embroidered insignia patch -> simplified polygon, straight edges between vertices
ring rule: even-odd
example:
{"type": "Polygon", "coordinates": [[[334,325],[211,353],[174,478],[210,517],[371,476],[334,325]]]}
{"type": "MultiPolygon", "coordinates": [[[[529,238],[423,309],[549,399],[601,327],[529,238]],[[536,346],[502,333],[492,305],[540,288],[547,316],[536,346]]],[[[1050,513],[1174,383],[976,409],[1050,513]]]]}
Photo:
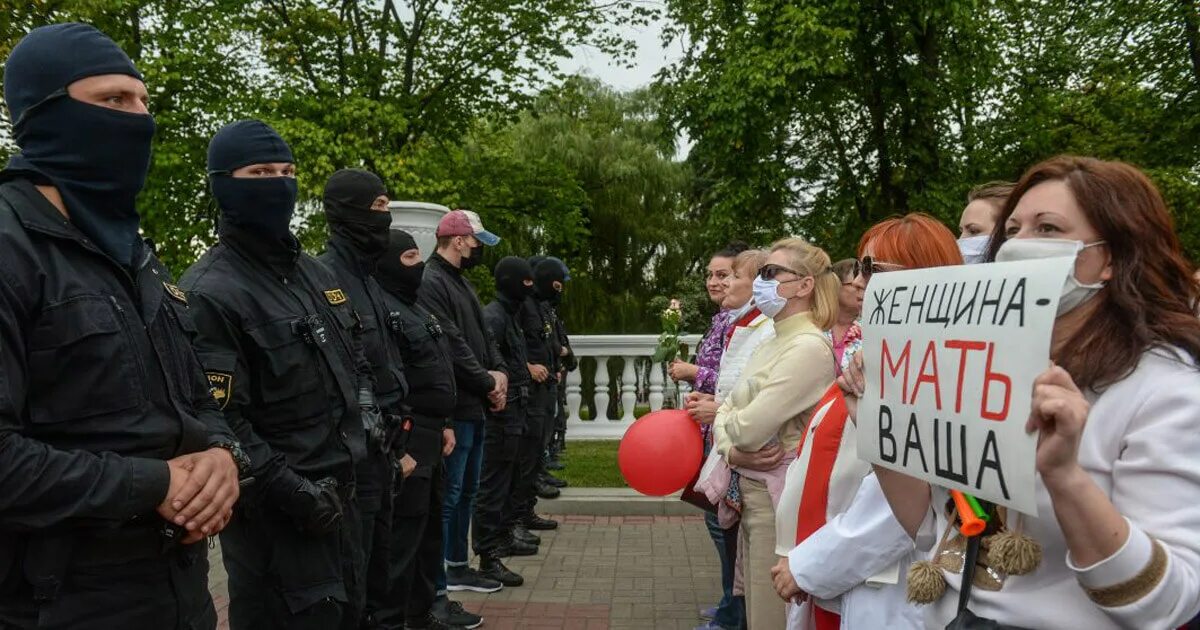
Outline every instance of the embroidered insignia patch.
{"type": "Polygon", "coordinates": [[[224,410],[231,398],[232,392],[233,375],[231,373],[210,371],[206,373],[210,388],[210,392],[219,405],[220,409],[224,410]]]}
{"type": "Polygon", "coordinates": [[[333,289],[324,291],[327,301],[332,305],[338,305],[346,302],[347,299],[344,293],[341,289],[333,289]]]}
{"type": "Polygon", "coordinates": [[[187,300],[186,293],[178,287],[164,281],[163,285],[170,296],[179,301],[187,305],[187,300]]]}

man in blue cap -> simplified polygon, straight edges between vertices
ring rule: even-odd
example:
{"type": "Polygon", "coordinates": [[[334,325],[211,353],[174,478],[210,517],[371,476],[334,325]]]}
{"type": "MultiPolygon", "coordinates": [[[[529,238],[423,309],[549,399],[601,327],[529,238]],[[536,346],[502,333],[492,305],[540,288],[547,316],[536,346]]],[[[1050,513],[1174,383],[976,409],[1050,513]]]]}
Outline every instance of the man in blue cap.
{"type": "Polygon", "coordinates": [[[230,596],[230,626],[233,630],[358,628],[356,607],[363,584],[356,580],[362,555],[356,497],[356,465],[367,457],[366,434],[379,430],[373,376],[357,335],[358,321],[346,289],[332,270],[302,251],[290,228],[297,195],[294,160],[289,145],[266,123],[246,119],[224,126],[209,143],[208,162],[209,181],[221,213],[218,225],[219,242],[184,274],[181,284],[188,291],[197,330],[195,347],[230,427],[237,433],[252,461],[255,483],[249,487],[221,538],[230,596]]]}
{"type": "Polygon", "coordinates": [[[5,65],[4,93],[19,151],[0,174],[0,578],[0,628],[215,628],[216,614],[207,589],[207,547],[199,541],[224,529],[239,494],[239,473],[248,473],[248,460],[222,417],[188,341],[193,328],[187,299],[141,237],[135,199],[146,179],[155,124],[147,109],[147,89],[130,59],[112,40],[91,26],[71,22],[34,29],[14,48],[5,65]]]}

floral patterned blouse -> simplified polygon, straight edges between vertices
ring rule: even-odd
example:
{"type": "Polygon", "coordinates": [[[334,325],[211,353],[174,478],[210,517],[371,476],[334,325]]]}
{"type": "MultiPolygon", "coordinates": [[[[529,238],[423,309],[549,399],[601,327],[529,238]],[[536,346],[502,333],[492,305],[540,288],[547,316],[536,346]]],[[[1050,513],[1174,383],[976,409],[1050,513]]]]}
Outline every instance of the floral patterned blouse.
{"type": "Polygon", "coordinates": [[[862,329],[859,321],[855,321],[846,331],[841,339],[834,339],[832,330],[826,331],[825,335],[832,342],[837,365],[837,372],[839,376],[848,367],[854,355],[860,351],[862,346],[862,329]]]}
{"type": "Polygon", "coordinates": [[[697,373],[693,386],[694,391],[710,394],[715,394],[720,363],[724,350],[727,333],[731,323],[730,310],[722,309],[712,319],[710,327],[697,349],[696,364],[698,368],[697,373]]]}

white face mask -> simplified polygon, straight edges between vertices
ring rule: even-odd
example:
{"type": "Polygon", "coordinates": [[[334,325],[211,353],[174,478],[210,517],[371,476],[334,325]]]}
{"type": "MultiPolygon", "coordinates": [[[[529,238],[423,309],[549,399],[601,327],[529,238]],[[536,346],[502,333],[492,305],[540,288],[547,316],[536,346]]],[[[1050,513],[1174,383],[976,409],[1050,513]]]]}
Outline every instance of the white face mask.
{"type": "Polygon", "coordinates": [[[752,291],[754,303],[762,313],[768,317],[773,318],[787,306],[788,300],[778,294],[778,289],[781,283],[777,280],[765,280],[760,277],[755,277],[752,291]]]}
{"type": "Polygon", "coordinates": [[[976,236],[960,238],[957,243],[964,260],[965,264],[974,264],[984,262],[990,241],[990,234],[981,234],[976,236]]]}
{"type": "MultiPolygon", "coordinates": [[[[1077,240],[1041,238],[1027,238],[1025,239],[1011,239],[1004,242],[999,249],[996,256],[996,262],[1006,262],[1063,257],[1075,258],[1085,249],[1106,243],[1102,240],[1087,244],[1077,240]]],[[[1083,284],[1076,279],[1073,270],[1065,280],[1057,312],[1058,317],[1065,314],[1094,295],[1105,286],[1105,282],[1101,281],[1093,284],[1083,284]]]]}

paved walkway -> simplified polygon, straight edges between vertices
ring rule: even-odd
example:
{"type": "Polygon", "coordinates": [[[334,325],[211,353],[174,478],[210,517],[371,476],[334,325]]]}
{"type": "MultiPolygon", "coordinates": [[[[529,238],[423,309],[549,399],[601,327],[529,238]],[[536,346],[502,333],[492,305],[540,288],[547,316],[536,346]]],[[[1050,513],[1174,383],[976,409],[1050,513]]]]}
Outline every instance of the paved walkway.
{"type": "MultiPolygon", "coordinates": [[[[525,577],[525,586],[487,595],[459,593],[454,596],[469,609],[484,616],[487,630],[651,630],[690,629],[700,624],[698,610],[713,605],[720,597],[719,568],[713,546],[700,516],[560,516],[561,528],[554,532],[538,532],[544,538],[538,556],[512,559],[505,564],[525,577]]],[[[225,574],[215,549],[210,584],[224,627],[225,610],[227,606],[225,574]]]]}

